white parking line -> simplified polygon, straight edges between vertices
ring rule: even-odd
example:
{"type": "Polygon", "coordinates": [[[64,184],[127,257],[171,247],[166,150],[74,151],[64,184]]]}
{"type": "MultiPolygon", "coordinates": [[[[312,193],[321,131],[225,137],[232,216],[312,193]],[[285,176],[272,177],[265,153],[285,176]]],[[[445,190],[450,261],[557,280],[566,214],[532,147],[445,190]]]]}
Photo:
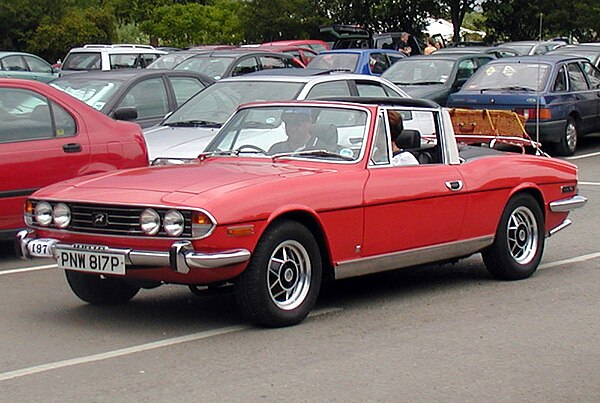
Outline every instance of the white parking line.
{"type": "MultiPolygon", "coordinates": [[[[248,325],[237,325],[195,333],[187,335],[158,341],[96,354],[44,364],[12,371],[0,373],[0,381],[4,381],[62,368],[104,360],[156,349],[208,338],[232,333],[252,328],[248,325]]],[[[343,308],[330,308],[313,311],[308,317],[313,317],[338,312],[343,308]]]]}
{"type": "Polygon", "coordinates": [[[598,182],[578,182],[578,185],[591,186],[600,186],[600,183],[598,182]]]}
{"type": "Polygon", "coordinates": [[[600,258],[600,252],[595,252],[597,253],[592,253],[571,258],[552,262],[545,263],[539,266],[539,269],[545,269],[559,266],[564,265],[581,262],[598,258],[600,258]]]}
{"type": "Polygon", "coordinates": [[[0,271],[0,276],[3,275],[22,273],[29,272],[44,270],[49,269],[55,268],[58,266],[55,264],[49,264],[51,265],[36,266],[23,268],[0,271]]]}
{"type": "Polygon", "coordinates": [[[576,156],[569,157],[565,157],[566,160],[575,160],[592,157],[600,155],[600,152],[595,152],[593,153],[576,156]]]}

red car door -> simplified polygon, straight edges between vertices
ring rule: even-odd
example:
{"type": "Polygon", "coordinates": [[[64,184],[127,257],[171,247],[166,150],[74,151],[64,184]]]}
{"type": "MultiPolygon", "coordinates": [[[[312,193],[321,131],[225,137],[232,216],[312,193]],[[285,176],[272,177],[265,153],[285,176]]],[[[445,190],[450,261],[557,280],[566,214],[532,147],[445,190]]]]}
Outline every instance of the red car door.
{"type": "MultiPolygon", "coordinates": [[[[378,143],[386,146],[383,159],[372,158],[368,168],[370,173],[364,191],[365,221],[365,231],[362,252],[363,257],[380,255],[437,245],[446,244],[450,247],[457,241],[463,221],[468,196],[465,192],[466,187],[460,172],[455,166],[442,163],[443,156],[436,147],[431,148],[431,153],[434,157],[418,165],[406,166],[395,166],[391,164],[387,150],[390,146],[387,126],[380,116],[377,130],[379,136],[385,136],[385,140],[375,141],[374,151],[378,143]]],[[[427,116],[413,118],[414,126],[422,128],[427,116]]],[[[430,120],[435,116],[432,112],[428,112],[430,120]]]]}
{"type": "Polygon", "coordinates": [[[1,86],[0,91],[0,119],[2,123],[0,130],[0,203],[0,232],[6,233],[10,230],[23,227],[23,203],[27,195],[44,186],[76,176],[88,167],[90,159],[89,139],[82,123],[80,128],[75,118],[62,107],[42,94],[29,88],[19,88],[15,86],[1,86]]]}

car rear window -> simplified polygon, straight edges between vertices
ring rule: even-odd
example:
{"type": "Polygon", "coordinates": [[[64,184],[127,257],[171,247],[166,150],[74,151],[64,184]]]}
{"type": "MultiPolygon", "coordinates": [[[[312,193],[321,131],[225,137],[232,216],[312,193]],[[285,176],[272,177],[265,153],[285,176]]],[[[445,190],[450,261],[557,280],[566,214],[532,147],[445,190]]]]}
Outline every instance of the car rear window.
{"type": "Polygon", "coordinates": [[[88,70],[101,70],[101,52],[70,52],[61,66],[61,70],[85,71],[88,70]]]}
{"type": "Polygon", "coordinates": [[[500,90],[523,91],[541,91],[546,85],[551,69],[550,64],[538,63],[527,63],[499,62],[485,65],[476,72],[467,82],[463,88],[467,90],[500,90]]]}
{"type": "Polygon", "coordinates": [[[350,71],[355,71],[359,58],[359,54],[347,54],[341,53],[337,54],[329,53],[327,54],[320,54],[315,57],[310,63],[310,67],[320,69],[350,71]]]}

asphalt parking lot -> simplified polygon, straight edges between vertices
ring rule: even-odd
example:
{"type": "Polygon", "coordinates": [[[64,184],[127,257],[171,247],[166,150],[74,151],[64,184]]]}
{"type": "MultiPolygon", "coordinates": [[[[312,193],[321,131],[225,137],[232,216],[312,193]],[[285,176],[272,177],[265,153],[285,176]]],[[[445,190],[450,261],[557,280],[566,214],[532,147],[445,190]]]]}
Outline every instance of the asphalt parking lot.
{"type": "Polygon", "coordinates": [[[185,287],[169,286],[143,291],[127,305],[116,308],[87,306],[73,296],[61,274],[50,261],[17,261],[8,242],[1,245],[0,256],[0,387],[3,401],[194,401],[447,401],[600,401],[600,242],[600,134],[584,140],[576,155],[568,159],[580,168],[580,193],[588,197],[588,205],[570,215],[575,224],[547,240],[542,266],[531,278],[516,282],[501,282],[490,279],[478,255],[452,265],[413,268],[334,283],[324,290],[311,317],[296,327],[271,330],[258,328],[244,322],[230,294],[196,298],[185,287]]]}

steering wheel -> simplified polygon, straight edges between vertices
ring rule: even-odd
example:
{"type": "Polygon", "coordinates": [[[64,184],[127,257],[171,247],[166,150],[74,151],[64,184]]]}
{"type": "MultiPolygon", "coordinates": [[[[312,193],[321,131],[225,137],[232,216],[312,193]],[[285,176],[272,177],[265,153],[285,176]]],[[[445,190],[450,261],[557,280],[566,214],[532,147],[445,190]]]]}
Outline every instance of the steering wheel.
{"type": "Polygon", "coordinates": [[[260,153],[266,155],[267,155],[267,151],[257,146],[250,144],[245,144],[243,145],[242,145],[235,150],[236,155],[237,154],[241,153],[244,149],[252,150],[258,153],[260,153]]]}

